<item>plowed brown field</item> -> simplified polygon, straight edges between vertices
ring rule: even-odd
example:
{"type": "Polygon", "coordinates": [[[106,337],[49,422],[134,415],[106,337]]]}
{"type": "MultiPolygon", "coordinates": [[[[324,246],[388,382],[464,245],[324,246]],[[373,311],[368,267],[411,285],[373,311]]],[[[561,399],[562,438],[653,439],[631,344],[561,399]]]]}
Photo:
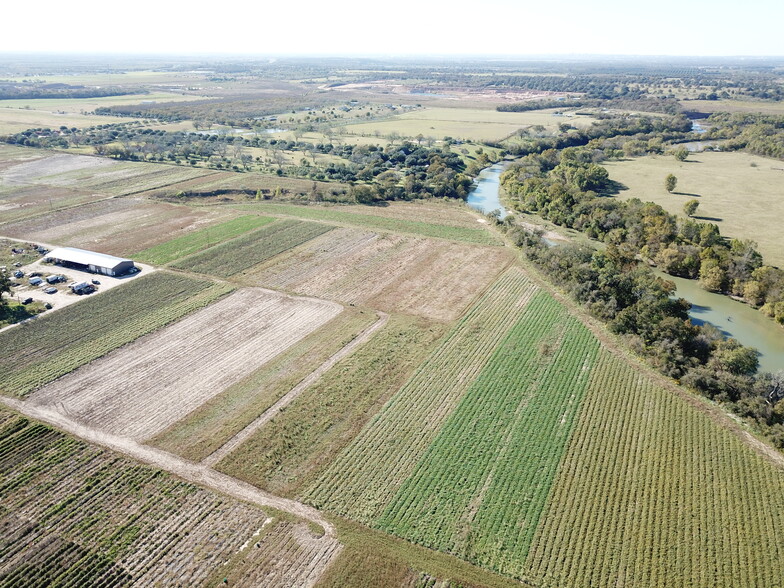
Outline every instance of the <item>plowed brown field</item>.
{"type": "Polygon", "coordinates": [[[164,329],[124,347],[46,386],[32,396],[33,404],[49,406],[83,423],[115,434],[143,440],[159,432],[268,361],[338,314],[342,307],[333,303],[285,296],[259,289],[244,289],[164,329]]]}
{"type": "Polygon", "coordinates": [[[291,252],[248,272],[246,279],[251,283],[354,304],[363,304],[386,311],[413,314],[431,319],[447,321],[456,319],[471,300],[489,284],[511,261],[511,254],[502,248],[465,245],[439,240],[421,239],[343,228],[317,238],[291,252]]]}

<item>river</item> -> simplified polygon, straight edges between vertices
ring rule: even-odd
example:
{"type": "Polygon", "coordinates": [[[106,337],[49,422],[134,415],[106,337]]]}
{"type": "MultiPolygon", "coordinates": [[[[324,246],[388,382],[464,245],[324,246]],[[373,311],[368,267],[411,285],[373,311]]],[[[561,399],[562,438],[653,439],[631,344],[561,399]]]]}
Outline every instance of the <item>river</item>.
{"type": "Polygon", "coordinates": [[[709,323],[721,330],[727,336],[735,337],[742,345],[756,348],[759,353],[760,370],[772,372],[784,369],[784,330],[773,321],[754,308],[723,295],[709,292],[701,288],[697,280],[691,280],[672,276],[656,271],[657,275],[676,284],[677,290],[676,295],[689,301],[692,305],[689,315],[695,324],[709,323]]]}
{"type": "MultiPolygon", "coordinates": [[[[749,306],[723,295],[713,293],[703,290],[696,281],[672,276],[659,272],[655,272],[660,276],[675,283],[677,288],[677,295],[689,301],[692,305],[689,315],[696,324],[709,323],[717,327],[727,336],[734,337],[743,345],[756,348],[759,353],[760,370],[773,372],[784,369],[784,330],[763,314],[749,306]]],[[[498,210],[502,211],[501,219],[507,214],[500,201],[500,176],[504,167],[504,163],[498,163],[481,171],[475,182],[475,186],[468,195],[467,204],[485,214],[498,210]]]]}
{"type": "Polygon", "coordinates": [[[466,201],[468,205],[484,214],[488,214],[496,210],[500,211],[502,219],[508,215],[500,201],[500,176],[504,168],[505,163],[497,163],[492,166],[484,169],[475,180],[475,184],[468,196],[466,201]]]}

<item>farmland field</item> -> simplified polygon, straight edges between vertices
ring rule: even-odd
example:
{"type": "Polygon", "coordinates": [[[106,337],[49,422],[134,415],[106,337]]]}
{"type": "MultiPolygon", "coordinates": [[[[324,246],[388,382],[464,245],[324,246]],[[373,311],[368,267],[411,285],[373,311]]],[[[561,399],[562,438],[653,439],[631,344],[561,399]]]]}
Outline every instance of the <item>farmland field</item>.
{"type": "Polygon", "coordinates": [[[177,261],[171,265],[178,268],[223,277],[233,276],[253,266],[334,229],[329,225],[292,220],[281,220],[265,226],[258,230],[177,261]]]}
{"type": "Polygon", "coordinates": [[[511,260],[509,253],[502,248],[480,247],[437,240],[417,239],[389,234],[381,234],[349,228],[340,228],[319,237],[269,262],[248,270],[243,277],[245,282],[355,304],[361,304],[387,311],[410,313],[436,320],[455,320],[467,305],[511,260]]]}
{"type": "Polygon", "coordinates": [[[186,238],[195,231],[204,230],[211,225],[232,217],[232,211],[218,208],[201,209],[132,198],[111,198],[1,225],[0,232],[8,236],[66,246],[73,246],[115,255],[126,256],[145,248],[155,246],[180,235],[186,238]]]}
{"type": "Polygon", "coordinates": [[[155,272],[52,313],[48,313],[31,322],[22,324],[0,333],[0,347],[5,351],[0,358],[0,393],[12,396],[26,396],[32,391],[111,351],[172,322],[199,308],[207,305],[231,290],[228,286],[164,272],[155,272]]]}
{"type": "Polygon", "coordinates": [[[443,332],[443,327],[410,317],[393,316],[381,330],[352,354],[344,359],[306,390],[296,400],[217,465],[219,470],[277,494],[294,497],[318,475],[335,455],[351,441],[368,420],[404,382],[443,332]]]}
{"type": "Polygon", "coordinates": [[[415,466],[477,375],[484,369],[492,352],[512,327],[512,318],[525,308],[537,289],[518,268],[511,268],[495,283],[444,338],[442,342],[420,366],[410,379],[369,423],[347,449],[341,453],[329,468],[304,495],[313,504],[364,523],[371,523],[378,517],[415,466]]]}
{"type": "Polygon", "coordinates": [[[739,152],[705,152],[691,154],[685,162],[679,162],[670,156],[652,156],[637,158],[628,161],[605,163],[611,178],[630,188],[620,193],[619,198],[634,198],[655,202],[674,214],[683,215],[683,204],[694,197],[700,204],[694,218],[717,224],[725,237],[756,240],[766,262],[784,268],[784,252],[779,227],[784,214],[784,165],[775,160],[739,152]],[[664,189],[664,177],[671,172],[679,179],[676,189],[671,195],[664,189]]]}
{"type": "Polygon", "coordinates": [[[243,379],[209,400],[180,421],[150,440],[151,444],[194,461],[200,461],[221,447],[235,434],[244,428],[331,356],[352,340],[360,331],[371,324],[376,318],[376,314],[365,310],[347,308],[333,319],[256,370],[245,373],[243,379]]]}
{"type": "Polygon", "coordinates": [[[236,218],[211,227],[197,230],[175,238],[158,245],[143,250],[133,254],[134,259],[154,265],[163,265],[175,260],[192,254],[216,244],[238,236],[251,230],[256,229],[274,220],[270,217],[263,217],[251,215],[236,218]]]}
{"type": "Polygon", "coordinates": [[[231,206],[239,210],[260,212],[264,214],[277,214],[312,220],[317,220],[362,227],[373,230],[387,231],[487,245],[501,245],[500,241],[494,234],[478,225],[468,226],[457,225],[450,222],[441,222],[436,218],[425,221],[408,218],[397,218],[382,213],[376,214],[376,208],[329,206],[307,206],[271,203],[260,203],[231,206]]]}
{"type": "Polygon", "coordinates": [[[293,298],[257,289],[243,289],[176,323],[138,340],[42,388],[31,396],[30,401],[35,405],[49,406],[89,426],[139,440],[149,438],[179,420],[204,402],[242,379],[244,370],[253,371],[341,312],[341,307],[333,303],[293,298]]]}
{"type": "Polygon", "coordinates": [[[440,139],[446,136],[465,140],[488,141],[500,141],[521,128],[537,125],[552,129],[565,122],[578,127],[589,126],[595,119],[588,116],[554,116],[555,110],[546,110],[515,113],[483,109],[455,108],[426,108],[395,116],[392,120],[354,124],[344,127],[348,133],[386,135],[394,131],[406,137],[414,137],[420,134],[440,139]]]}
{"type": "Polygon", "coordinates": [[[170,475],[74,439],[3,409],[0,413],[0,525],[0,583],[4,586],[141,586],[162,585],[213,586],[230,576],[233,586],[288,586],[306,583],[318,577],[338,547],[334,539],[314,537],[306,523],[278,518],[276,514],[199,488],[170,475]]]}

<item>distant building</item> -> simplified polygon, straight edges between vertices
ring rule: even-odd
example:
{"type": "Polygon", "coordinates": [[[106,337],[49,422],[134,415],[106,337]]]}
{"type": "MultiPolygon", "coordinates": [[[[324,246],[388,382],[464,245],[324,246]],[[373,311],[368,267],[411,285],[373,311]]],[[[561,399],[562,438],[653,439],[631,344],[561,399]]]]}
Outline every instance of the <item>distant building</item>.
{"type": "Polygon", "coordinates": [[[111,276],[118,276],[134,272],[135,266],[132,260],[76,248],[64,247],[53,249],[46,257],[63,266],[111,276]]]}

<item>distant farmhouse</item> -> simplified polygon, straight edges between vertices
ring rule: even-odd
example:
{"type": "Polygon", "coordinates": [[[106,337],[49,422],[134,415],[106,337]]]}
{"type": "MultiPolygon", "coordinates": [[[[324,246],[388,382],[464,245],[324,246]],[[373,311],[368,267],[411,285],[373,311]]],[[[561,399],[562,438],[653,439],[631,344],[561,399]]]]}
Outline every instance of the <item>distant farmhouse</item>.
{"type": "Polygon", "coordinates": [[[119,276],[136,271],[132,260],[76,248],[63,247],[54,249],[47,254],[47,258],[63,266],[111,276],[119,276]]]}

